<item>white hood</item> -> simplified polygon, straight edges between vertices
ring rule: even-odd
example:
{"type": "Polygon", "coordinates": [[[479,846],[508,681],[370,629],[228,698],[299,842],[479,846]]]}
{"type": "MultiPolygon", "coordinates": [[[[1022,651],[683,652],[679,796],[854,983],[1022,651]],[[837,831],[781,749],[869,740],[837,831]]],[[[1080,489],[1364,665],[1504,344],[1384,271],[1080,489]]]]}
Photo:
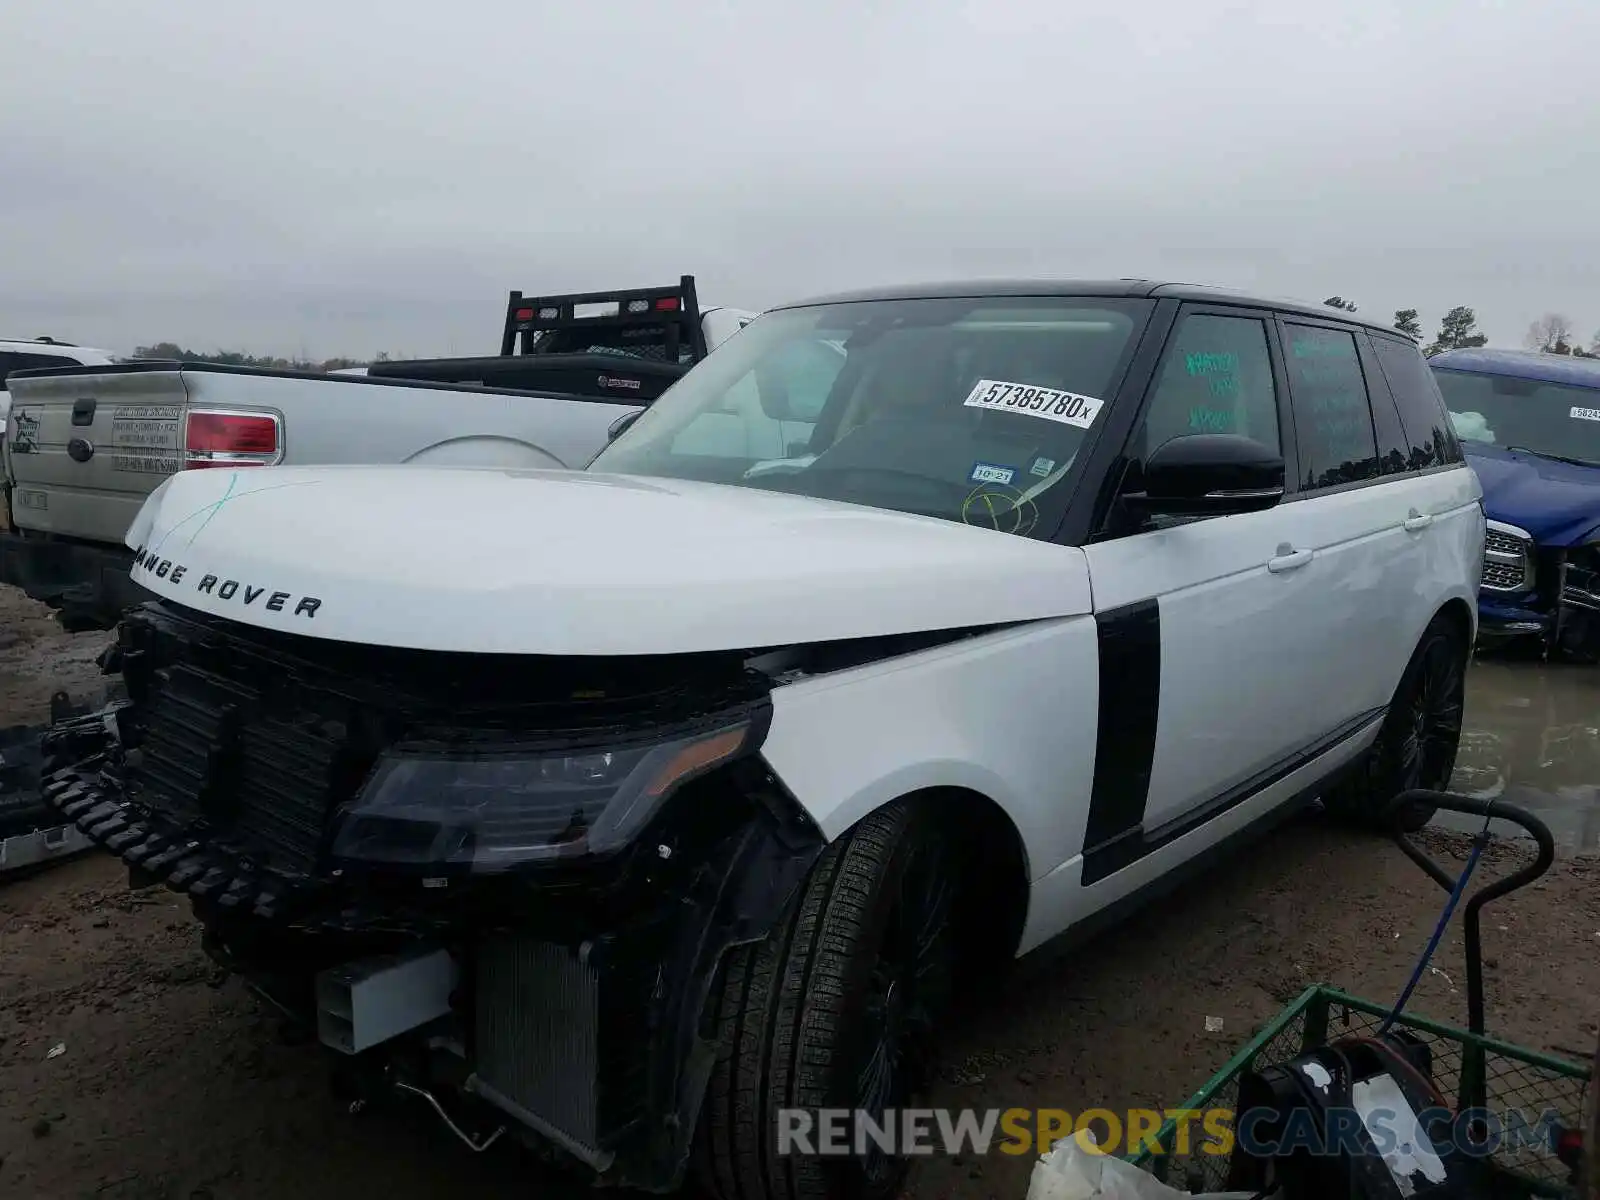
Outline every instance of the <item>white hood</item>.
{"type": "Polygon", "coordinates": [[[582,472],[363,466],[187,471],[168,478],[149,498],[128,532],[134,580],[165,599],[251,625],[347,642],[436,650],[565,655],[651,654],[747,648],[1048,618],[1091,611],[1087,570],[1081,551],[946,521],[737,487],[582,472]]]}

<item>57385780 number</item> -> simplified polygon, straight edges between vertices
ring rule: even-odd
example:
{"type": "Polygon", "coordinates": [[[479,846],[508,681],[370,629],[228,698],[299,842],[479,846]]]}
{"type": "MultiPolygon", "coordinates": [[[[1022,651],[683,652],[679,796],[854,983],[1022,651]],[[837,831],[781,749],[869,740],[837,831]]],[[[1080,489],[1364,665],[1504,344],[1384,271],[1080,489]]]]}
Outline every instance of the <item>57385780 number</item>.
{"type": "Polygon", "coordinates": [[[999,412],[1011,412],[1045,419],[1086,429],[1092,425],[1104,403],[1101,399],[1063,390],[1011,382],[983,379],[978,381],[965,400],[964,406],[999,412]]]}

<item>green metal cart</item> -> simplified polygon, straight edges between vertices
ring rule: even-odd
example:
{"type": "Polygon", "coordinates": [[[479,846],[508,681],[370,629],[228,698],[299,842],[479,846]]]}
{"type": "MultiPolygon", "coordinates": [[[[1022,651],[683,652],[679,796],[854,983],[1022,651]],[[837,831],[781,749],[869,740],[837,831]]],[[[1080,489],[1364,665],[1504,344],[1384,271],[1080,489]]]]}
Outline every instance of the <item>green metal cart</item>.
{"type": "MultiPolygon", "coordinates": [[[[1520,1047],[1486,1035],[1484,1025],[1480,914],[1484,905],[1544,876],[1554,859],[1553,838],[1541,820],[1513,805],[1450,793],[1413,791],[1397,799],[1396,805],[1418,800],[1446,810],[1481,816],[1486,820],[1466,873],[1452,876],[1402,833],[1395,836],[1402,849],[1453,897],[1440,926],[1441,933],[1494,819],[1519,824],[1534,840],[1534,862],[1475,893],[1465,904],[1463,916],[1469,1027],[1465,1029],[1405,1013],[1409,986],[1391,1026],[1423,1041],[1431,1054],[1431,1076],[1440,1094],[1455,1101],[1457,1114],[1481,1110],[1513,1115],[1488,1140],[1487,1164],[1512,1195],[1570,1198],[1582,1149],[1590,1066],[1520,1047]]],[[[1310,1050],[1344,1038],[1376,1036],[1398,1005],[1375,1003],[1326,986],[1310,987],[1267,1024],[1185,1103],[1186,1111],[1224,1109],[1236,1114],[1240,1077],[1259,1068],[1287,1063],[1310,1050]]],[[[1169,1120],[1146,1146],[1129,1159],[1167,1184],[1193,1193],[1228,1191],[1230,1156],[1227,1143],[1207,1139],[1196,1124],[1182,1131],[1177,1120],[1169,1120]]]]}

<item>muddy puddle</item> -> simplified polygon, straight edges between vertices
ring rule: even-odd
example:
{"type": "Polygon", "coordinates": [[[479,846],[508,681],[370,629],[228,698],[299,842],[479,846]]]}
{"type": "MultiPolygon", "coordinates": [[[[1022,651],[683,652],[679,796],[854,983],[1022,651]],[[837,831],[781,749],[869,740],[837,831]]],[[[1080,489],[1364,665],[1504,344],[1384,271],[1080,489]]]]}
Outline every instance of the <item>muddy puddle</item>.
{"type": "MultiPolygon", "coordinates": [[[[1476,797],[1502,799],[1524,807],[1548,823],[1563,853],[1600,853],[1600,667],[1557,664],[1479,656],[1468,675],[1463,737],[1452,783],[1453,789],[1476,797]]],[[[1436,823],[1459,829],[1474,829],[1482,822],[1454,814],[1441,814],[1436,823]]],[[[1512,827],[1497,822],[1497,830],[1511,835],[1512,827]]]]}

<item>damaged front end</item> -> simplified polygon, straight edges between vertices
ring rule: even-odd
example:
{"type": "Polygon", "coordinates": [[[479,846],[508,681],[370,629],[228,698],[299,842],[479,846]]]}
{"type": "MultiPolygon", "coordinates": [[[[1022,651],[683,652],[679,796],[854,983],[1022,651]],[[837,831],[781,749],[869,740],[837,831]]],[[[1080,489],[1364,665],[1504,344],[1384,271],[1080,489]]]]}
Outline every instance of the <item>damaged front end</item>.
{"type": "Polygon", "coordinates": [[[585,660],[388,650],[254,630],[153,601],[124,619],[112,665],[121,669],[129,698],[96,715],[59,722],[45,740],[47,800],[140,876],[190,895],[208,953],[330,1048],[346,1080],[423,1098],[472,1149],[484,1149],[502,1127],[581,1161],[604,1182],[666,1192],[681,1182],[715,1048],[703,1009],[724,953],[769,932],[824,843],[758,755],[770,717],[769,681],[735,653],[585,660]]]}
{"type": "Polygon", "coordinates": [[[1487,524],[1484,567],[1480,590],[1480,639],[1487,644],[1536,638],[1544,657],[1587,663],[1600,662],[1600,543],[1588,541],[1575,545],[1543,545],[1524,528],[1491,519],[1487,524]]]}

